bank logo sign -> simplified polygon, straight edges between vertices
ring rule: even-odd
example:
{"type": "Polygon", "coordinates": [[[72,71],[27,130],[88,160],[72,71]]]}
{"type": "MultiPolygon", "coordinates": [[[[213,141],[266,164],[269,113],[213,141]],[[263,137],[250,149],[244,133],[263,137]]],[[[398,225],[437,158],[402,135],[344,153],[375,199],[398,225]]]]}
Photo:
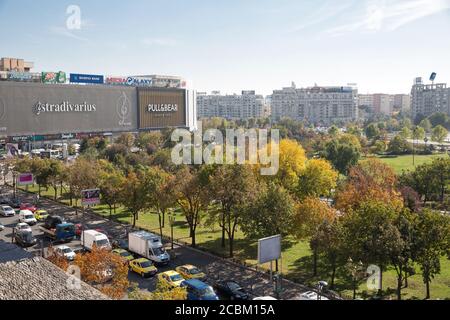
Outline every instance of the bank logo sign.
{"type": "Polygon", "coordinates": [[[86,102],[86,101],[80,104],[73,104],[68,101],[63,101],[62,103],[58,104],[43,103],[39,101],[34,105],[33,110],[34,108],[34,113],[38,116],[44,113],[67,113],[71,112],[80,113],[85,113],[96,112],[97,108],[95,104],[90,104],[86,102]]]}
{"type": "Polygon", "coordinates": [[[104,79],[103,75],[99,75],[79,74],[72,74],[71,72],[70,77],[70,82],[73,83],[78,83],[97,84],[102,84],[104,83],[104,79]]]}
{"type": "Polygon", "coordinates": [[[130,116],[131,114],[131,104],[128,98],[125,93],[126,92],[122,92],[122,93],[118,100],[117,99],[116,110],[117,114],[119,118],[119,125],[122,126],[131,126],[130,116]]]}

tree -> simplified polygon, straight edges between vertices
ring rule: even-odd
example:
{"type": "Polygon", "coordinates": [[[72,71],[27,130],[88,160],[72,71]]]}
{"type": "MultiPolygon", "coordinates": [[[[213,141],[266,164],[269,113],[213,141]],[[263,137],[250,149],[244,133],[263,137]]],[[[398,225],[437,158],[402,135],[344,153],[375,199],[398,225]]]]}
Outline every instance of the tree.
{"type": "Polygon", "coordinates": [[[389,143],[388,147],[388,151],[392,154],[399,155],[404,154],[409,152],[411,148],[410,145],[407,141],[403,136],[399,134],[400,135],[395,136],[389,143]]]}
{"type": "Polygon", "coordinates": [[[299,181],[296,194],[300,199],[309,196],[313,196],[317,197],[322,196],[326,196],[330,195],[331,190],[335,188],[337,183],[338,173],[333,169],[331,164],[327,160],[321,159],[312,159],[306,162],[306,167],[303,171],[299,177],[299,181]]]}
{"type": "Polygon", "coordinates": [[[351,144],[345,143],[341,143],[335,140],[331,140],[326,146],[325,153],[325,158],[330,161],[333,165],[339,172],[343,174],[347,174],[349,168],[354,165],[358,163],[360,156],[360,151],[357,146],[351,144]]]}
{"type": "Polygon", "coordinates": [[[391,167],[377,159],[371,158],[360,163],[350,169],[347,180],[338,187],[335,197],[335,207],[340,211],[347,212],[351,209],[355,209],[363,203],[372,200],[378,200],[397,208],[403,207],[403,200],[400,194],[396,189],[397,181],[397,176],[391,167]]]}
{"type": "Polygon", "coordinates": [[[176,200],[172,192],[171,187],[173,185],[173,181],[174,177],[168,173],[161,169],[157,167],[153,167],[148,169],[144,183],[145,185],[145,189],[149,191],[147,195],[147,204],[148,208],[156,209],[158,216],[159,225],[160,231],[162,237],[162,229],[164,226],[164,218],[167,211],[174,206],[176,200]]]}
{"type": "Polygon", "coordinates": [[[293,233],[298,239],[306,238],[310,238],[310,246],[313,252],[313,275],[317,276],[317,261],[319,249],[319,244],[316,238],[313,237],[316,233],[320,225],[326,221],[332,222],[336,217],[336,212],[326,203],[317,198],[309,197],[304,199],[296,206],[294,215],[292,221],[293,229],[293,233]]]}
{"type": "Polygon", "coordinates": [[[256,200],[248,203],[245,209],[245,213],[242,220],[241,228],[245,235],[251,238],[261,238],[279,234],[285,236],[291,233],[293,229],[292,221],[295,213],[295,201],[290,194],[284,187],[272,182],[268,182],[267,186],[262,186],[258,192],[258,196],[256,200]]]}
{"type": "Polygon", "coordinates": [[[196,229],[201,220],[201,216],[202,212],[207,210],[210,203],[210,196],[208,182],[208,173],[206,169],[197,169],[186,167],[184,167],[178,171],[173,182],[172,189],[177,200],[176,200],[182,211],[189,226],[191,241],[193,247],[196,247],[196,229]]]}
{"type": "Polygon", "coordinates": [[[53,247],[53,246],[50,245],[47,250],[47,255],[46,259],[48,260],[61,269],[65,271],[66,271],[69,266],[69,263],[67,259],[63,256],[59,254],[57,254],[53,247]]]}
{"type": "Polygon", "coordinates": [[[279,169],[276,178],[286,189],[291,190],[297,186],[298,182],[299,176],[305,167],[306,157],[305,152],[301,145],[296,142],[297,141],[286,139],[280,140],[279,151],[279,169]]]}
{"type": "Polygon", "coordinates": [[[438,113],[434,113],[428,117],[428,118],[431,123],[433,127],[440,126],[441,126],[445,127],[450,119],[449,120],[449,116],[445,113],[441,112],[436,112],[438,113]]]}
{"type": "Polygon", "coordinates": [[[421,121],[420,120],[419,126],[424,129],[425,132],[428,133],[431,131],[432,127],[432,125],[429,119],[427,118],[426,118],[421,121]]]}
{"type": "Polygon", "coordinates": [[[403,245],[400,233],[393,223],[394,219],[398,216],[398,211],[393,207],[380,201],[368,201],[361,204],[357,209],[347,212],[343,219],[343,235],[345,252],[348,252],[353,261],[361,261],[366,264],[374,264],[380,267],[380,284],[382,284],[382,275],[383,271],[390,262],[392,256],[396,254],[398,249],[403,245]]]}
{"type": "Polygon", "coordinates": [[[116,139],[116,143],[124,145],[127,149],[128,150],[130,150],[134,145],[135,140],[135,136],[131,133],[123,133],[116,139]]]}
{"type": "Polygon", "coordinates": [[[446,137],[447,137],[448,133],[447,129],[440,125],[437,126],[432,129],[432,138],[431,136],[432,141],[438,142],[438,143],[442,144],[446,137]]]}
{"type": "Polygon", "coordinates": [[[81,198],[81,191],[86,189],[97,188],[99,180],[98,176],[99,170],[97,162],[88,160],[82,157],[78,157],[74,163],[68,167],[67,171],[68,171],[67,181],[70,187],[71,201],[72,205],[72,197],[74,197],[76,201],[81,198]]]}
{"type": "Polygon", "coordinates": [[[58,160],[54,159],[50,159],[49,162],[49,181],[51,184],[54,190],[54,199],[56,202],[57,198],[57,193],[58,187],[62,182],[64,177],[63,174],[65,168],[62,162],[58,160]]]}
{"type": "Polygon", "coordinates": [[[378,126],[374,123],[370,123],[365,129],[365,133],[368,139],[370,140],[375,138],[379,136],[380,132],[378,126]]]}
{"type": "Polygon", "coordinates": [[[372,152],[377,154],[381,154],[385,152],[387,148],[387,145],[385,141],[383,140],[377,140],[374,144],[372,148],[371,147],[372,152]]]}
{"type": "Polygon", "coordinates": [[[413,131],[412,136],[414,140],[423,140],[425,137],[425,130],[424,128],[420,126],[416,126],[413,131]]]}
{"type": "Polygon", "coordinates": [[[339,129],[334,125],[330,127],[328,131],[328,134],[332,136],[336,136],[339,132],[339,129]]]}
{"type": "Polygon", "coordinates": [[[100,161],[99,182],[99,186],[101,194],[101,198],[102,202],[107,204],[109,208],[110,219],[111,218],[113,208],[115,212],[116,204],[117,204],[120,198],[121,187],[122,187],[125,178],[122,172],[115,167],[110,163],[105,160],[100,161]]]}
{"type": "Polygon", "coordinates": [[[225,233],[227,234],[229,242],[229,253],[231,258],[233,255],[233,247],[236,228],[243,218],[245,204],[255,202],[258,186],[253,171],[248,165],[242,165],[235,164],[231,165],[226,165],[215,167],[209,178],[212,198],[219,203],[219,210],[211,210],[210,213],[215,223],[217,221],[222,229],[222,247],[225,247],[225,233]]]}
{"type": "Polygon", "coordinates": [[[413,248],[412,248],[414,259],[420,266],[422,273],[423,281],[426,286],[426,299],[430,299],[430,284],[436,274],[440,274],[440,260],[441,256],[448,253],[448,246],[450,239],[450,221],[449,217],[427,209],[424,209],[421,213],[417,215],[414,225],[413,248]]]}
{"type": "Polygon", "coordinates": [[[317,248],[318,252],[323,253],[327,264],[331,266],[332,270],[330,288],[333,289],[335,282],[336,270],[342,257],[342,231],[341,224],[338,218],[331,221],[325,219],[318,227],[316,231],[311,238],[311,242],[315,244],[317,248]]]}
{"type": "Polygon", "coordinates": [[[403,127],[399,134],[400,137],[406,140],[406,139],[410,138],[412,134],[410,129],[409,128],[405,126],[406,127],[403,127]]]}
{"type": "Polygon", "coordinates": [[[127,209],[131,213],[133,218],[133,222],[132,226],[134,228],[139,217],[140,212],[147,208],[147,198],[148,192],[152,192],[152,190],[147,190],[144,183],[145,179],[145,170],[141,169],[137,169],[134,171],[130,171],[126,177],[123,181],[120,190],[120,201],[127,209]]]}
{"type": "Polygon", "coordinates": [[[91,251],[84,254],[77,254],[74,260],[74,264],[80,268],[81,277],[83,281],[92,284],[100,284],[101,286],[100,291],[114,299],[122,299],[126,293],[130,285],[128,279],[128,265],[124,262],[123,258],[105,249],[100,249],[94,246],[91,251]]]}

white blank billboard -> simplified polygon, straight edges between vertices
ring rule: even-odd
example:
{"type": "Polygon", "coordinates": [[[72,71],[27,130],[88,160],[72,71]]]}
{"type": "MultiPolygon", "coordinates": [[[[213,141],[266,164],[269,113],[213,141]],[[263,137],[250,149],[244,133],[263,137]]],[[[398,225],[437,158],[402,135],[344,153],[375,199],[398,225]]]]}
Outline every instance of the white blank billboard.
{"type": "Polygon", "coordinates": [[[275,260],[280,259],[281,255],[281,235],[272,236],[258,240],[258,263],[261,264],[275,260]]]}

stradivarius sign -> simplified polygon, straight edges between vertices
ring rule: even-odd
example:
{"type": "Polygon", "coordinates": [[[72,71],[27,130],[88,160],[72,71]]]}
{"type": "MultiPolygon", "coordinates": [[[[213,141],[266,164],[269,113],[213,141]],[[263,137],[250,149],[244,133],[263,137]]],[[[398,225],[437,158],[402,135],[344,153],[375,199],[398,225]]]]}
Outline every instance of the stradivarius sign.
{"type": "Polygon", "coordinates": [[[45,103],[38,101],[34,106],[34,112],[37,116],[43,113],[83,113],[96,112],[96,105],[88,103],[85,101],[82,103],[71,103],[68,101],[63,101],[62,103],[56,104],[45,103]]]}

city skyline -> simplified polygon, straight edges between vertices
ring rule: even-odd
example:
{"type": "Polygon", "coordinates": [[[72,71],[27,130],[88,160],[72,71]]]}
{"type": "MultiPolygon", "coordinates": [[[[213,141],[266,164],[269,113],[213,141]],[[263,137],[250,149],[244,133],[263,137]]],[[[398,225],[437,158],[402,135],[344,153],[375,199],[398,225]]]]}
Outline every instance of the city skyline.
{"type": "Polygon", "coordinates": [[[35,71],[62,71],[80,73],[114,75],[153,74],[179,75],[185,78],[199,91],[219,90],[224,94],[232,94],[248,89],[266,95],[284,87],[289,87],[292,81],[299,87],[345,85],[356,82],[360,93],[409,93],[415,77],[423,77],[427,83],[430,72],[438,72],[436,82],[448,82],[450,73],[449,55],[450,43],[444,40],[450,25],[450,0],[320,1],[229,1],[221,3],[173,1],[169,3],[135,1],[131,4],[118,2],[108,3],[100,1],[94,3],[61,1],[57,4],[46,2],[0,0],[0,35],[7,45],[2,46],[0,56],[21,58],[35,62],[35,71]],[[81,11],[81,30],[68,30],[66,25],[68,5],[77,4],[81,11]],[[21,24],[16,21],[20,15],[21,24]]]}

